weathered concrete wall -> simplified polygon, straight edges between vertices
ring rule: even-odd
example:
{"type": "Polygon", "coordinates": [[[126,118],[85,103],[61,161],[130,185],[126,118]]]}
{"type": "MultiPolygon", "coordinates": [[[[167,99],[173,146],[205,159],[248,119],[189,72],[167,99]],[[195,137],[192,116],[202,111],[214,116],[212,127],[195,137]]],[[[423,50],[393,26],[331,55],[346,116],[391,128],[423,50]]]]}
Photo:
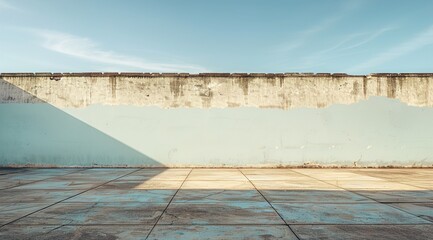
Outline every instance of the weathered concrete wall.
{"type": "Polygon", "coordinates": [[[179,107],[196,108],[258,107],[263,108],[277,108],[286,109],[304,107],[320,108],[329,106],[333,104],[350,104],[367,99],[372,96],[383,96],[397,99],[412,106],[433,106],[433,75],[427,74],[380,74],[364,76],[350,76],[342,74],[206,74],[199,75],[177,74],[118,74],[114,73],[100,74],[64,74],[60,75],[42,74],[37,75],[31,74],[2,74],[3,82],[0,97],[2,102],[26,103],[43,101],[58,107],[85,107],[92,104],[146,106],[156,106],[166,108],[175,108],[179,107]],[[24,97],[11,92],[6,83],[30,93],[24,97]]]}
{"type": "Polygon", "coordinates": [[[342,74],[170,74],[113,73],[52,74],[0,74],[0,165],[102,166],[281,166],[317,165],[324,166],[433,166],[433,74],[374,74],[366,76],[350,76],[342,74]]]}

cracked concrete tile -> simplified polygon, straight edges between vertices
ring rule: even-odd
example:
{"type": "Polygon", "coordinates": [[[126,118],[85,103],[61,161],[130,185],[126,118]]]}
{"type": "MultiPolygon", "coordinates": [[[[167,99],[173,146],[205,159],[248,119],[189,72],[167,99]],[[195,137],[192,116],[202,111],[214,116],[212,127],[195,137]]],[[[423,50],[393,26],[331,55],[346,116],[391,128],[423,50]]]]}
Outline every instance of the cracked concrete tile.
{"type": "Polygon", "coordinates": [[[356,170],[352,170],[355,172],[365,174],[374,177],[398,182],[401,181],[424,180],[426,180],[433,181],[433,171],[430,169],[422,170],[424,169],[358,169],[356,170]]]}
{"type": "Polygon", "coordinates": [[[383,180],[368,181],[360,180],[325,180],[325,182],[345,189],[354,190],[360,189],[383,190],[423,190],[423,189],[416,187],[400,183],[383,180]]]}
{"type": "Polygon", "coordinates": [[[397,203],[393,204],[388,204],[402,210],[408,212],[433,223],[433,203],[397,203]]]}
{"type": "Polygon", "coordinates": [[[345,240],[347,239],[356,240],[385,239],[390,240],[405,240],[430,239],[433,234],[433,225],[293,225],[292,228],[301,239],[310,240],[322,239],[345,240]]]}
{"type": "Polygon", "coordinates": [[[217,170],[209,169],[193,169],[189,176],[188,175],[187,181],[214,181],[212,180],[219,181],[246,181],[248,180],[239,170],[235,169],[227,169],[221,170],[215,169],[217,170]]]}
{"type": "Polygon", "coordinates": [[[58,190],[26,189],[8,189],[0,191],[0,203],[13,203],[17,202],[24,203],[28,202],[29,203],[33,202],[36,203],[49,203],[49,204],[57,202],[72,196],[83,191],[81,190],[58,190]]]}
{"type": "Polygon", "coordinates": [[[433,202],[433,191],[429,190],[407,190],[403,191],[399,190],[354,190],[353,192],[367,197],[375,200],[379,202],[433,202]]]}
{"type": "Polygon", "coordinates": [[[102,187],[92,190],[88,191],[75,197],[69,199],[64,202],[110,202],[114,203],[129,202],[152,203],[168,203],[176,192],[176,190],[143,190],[127,189],[125,190],[119,189],[101,188],[102,187]]]}
{"type": "Polygon", "coordinates": [[[193,168],[191,174],[193,173],[196,174],[206,174],[204,175],[213,174],[237,174],[241,172],[237,169],[227,168],[193,168]]]}
{"type": "Polygon", "coordinates": [[[301,203],[271,203],[288,224],[424,224],[429,222],[427,221],[391,207],[384,204],[374,203],[346,204],[335,204],[301,203]]]}
{"type": "Polygon", "coordinates": [[[123,177],[118,180],[137,181],[157,180],[162,181],[181,181],[185,180],[191,170],[189,169],[144,169],[124,177],[123,177]]]}
{"type": "Polygon", "coordinates": [[[65,176],[57,177],[50,180],[55,181],[61,181],[80,182],[98,183],[100,184],[116,179],[116,177],[112,177],[102,176],[103,177],[95,176],[70,176],[69,175],[65,176]]]}
{"type": "Polygon", "coordinates": [[[55,205],[17,221],[17,224],[36,224],[34,225],[51,224],[57,225],[66,224],[154,224],[162,213],[167,204],[161,203],[140,203],[122,202],[120,203],[60,203],[55,205]]]}
{"type": "Polygon", "coordinates": [[[350,170],[338,169],[293,169],[294,172],[301,173],[319,180],[380,180],[382,179],[378,178],[362,174],[355,173],[350,170]]]}
{"type": "Polygon", "coordinates": [[[54,230],[59,227],[54,225],[50,226],[32,226],[12,225],[8,225],[0,229],[0,239],[17,240],[35,240],[50,239],[49,235],[48,237],[49,232],[54,230]]]}
{"type": "Polygon", "coordinates": [[[290,169],[264,168],[247,168],[245,169],[239,169],[240,171],[246,175],[271,175],[275,174],[276,175],[291,175],[296,176],[301,174],[296,173],[290,169]]]}
{"type": "Polygon", "coordinates": [[[301,202],[334,203],[349,203],[370,202],[374,202],[374,201],[365,197],[347,191],[341,190],[305,190],[301,189],[297,190],[296,189],[292,190],[261,190],[262,194],[271,202],[301,202]]]}
{"type": "Polygon", "coordinates": [[[18,168],[0,168],[0,174],[1,176],[6,175],[18,173],[24,172],[25,170],[26,169],[18,168]]]}
{"type": "Polygon", "coordinates": [[[8,189],[20,186],[26,184],[28,184],[34,182],[33,180],[0,180],[0,190],[3,189],[8,189]]]}
{"type": "Polygon", "coordinates": [[[112,188],[110,189],[121,189],[126,190],[130,189],[141,190],[174,190],[179,189],[183,181],[157,181],[159,180],[130,181],[117,180],[100,186],[106,189],[112,188]]]}
{"type": "Polygon", "coordinates": [[[85,181],[92,181],[105,182],[116,179],[123,176],[124,175],[136,171],[136,169],[121,169],[111,170],[99,169],[101,170],[95,169],[86,169],[86,170],[62,176],[57,177],[54,179],[64,180],[85,181]]]}
{"type": "Polygon", "coordinates": [[[256,190],[205,190],[207,189],[201,190],[195,190],[181,189],[176,195],[173,201],[178,203],[187,202],[201,203],[220,202],[236,201],[240,202],[243,201],[248,202],[252,201],[259,202],[265,202],[265,200],[260,193],[256,190]]]}
{"type": "Polygon", "coordinates": [[[165,189],[179,189],[181,186],[183,182],[184,181],[165,181],[151,180],[147,180],[149,181],[143,181],[133,189],[154,189],[158,190],[165,189]]]}
{"type": "Polygon", "coordinates": [[[82,171],[79,169],[75,169],[55,168],[45,168],[47,169],[39,168],[24,168],[12,175],[23,176],[29,176],[29,177],[33,176],[35,177],[40,176],[47,177],[45,178],[60,176],[70,174],[75,172],[82,171]]]}
{"type": "Polygon", "coordinates": [[[124,181],[184,181],[186,178],[186,174],[185,176],[179,175],[173,175],[175,176],[163,174],[161,175],[150,176],[134,175],[130,175],[123,177],[117,180],[124,181]]]}
{"type": "Polygon", "coordinates": [[[224,190],[222,189],[231,190],[251,190],[255,189],[253,185],[248,181],[190,181],[186,180],[183,185],[181,189],[213,189],[224,190]]]}
{"type": "Polygon", "coordinates": [[[137,168],[90,168],[80,172],[79,173],[86,175],[115,175],[119,176],[134,172],[140,169],[137,168]]]}
{"type": "Polygon", "coordinates": [[[29,182],[42,180],[53,177],[55,176],[40,175],[38,174],[27,174],[29,175],[23,174],[13,174],[11,175],[6,175],[0,176],[0,181],[24,181],[29,182]]]}
{"type": "Polygon", "coordinates": [[[257,189],[262,190],[288,190],[297,189],[320,190],[339,190],[341,189],[337,187],[320,181],[315,180],[305,181],[296,181],[292,180],[278,181],[271,181],[253,180],[251,181],[257,189]]]}
{"type": "Polygon", "coordinates": [[[57,177],[56,176],[55,180],[66,181],[72,181],[91,182],[106,182],[114,180],[120,177],[117,175],[90,175],[90,174],[86,176],[87,175],[71,175],[73,174],[69,175],[57,177]]]}
{"type": "Polygon", "coordinates": [[[248,179],[243,175],[213,175],[209,176],[201,175],[199,176],[195,175],[191,175],[186,179],[189,181],[247,181],[248,179]]]}
{"type": "Polygon", "coordinates": [[[0,238],[4,237],[4,239],[17,240],[54,240],[63,239],[86,240],[107,240],[122,239],[141,240],[145,240],[153,225],[135,225],[131,226],[125,225],[120,226],[116,225],[82,226],[61,226],[60,228],[57,226],[40,226],[36,225],[32,226],[18,225],[12,225],[4,228],[0,233],[0,238]]]}
{"type": "Polygon", "coordinates": [[[52,179],[54,180],[46,180],[38,182],[31,183],[16,187],[13,189],[48,189],[46,190],[53,189],[60,189],[58,190],[67,189],[87,189],[95,187],[101,184],[100,182],[96,182],[96,183],[92,182],[74,181],[68,181],[56,180],[52,179]]]}
{"type": "Polygon", "coordinates": [[[50,204],[42,203],[1,203],[0,206],[0,225],[6,224],[12,221],[31,213],[41,209],[49,205],[50,204]]]}
{"type": "Polygon", "coordinates": [[[432,190],[433,190],[433,180],[413,180],[409,181],[400,181],[400,183],[409,185],[425,189],[432,190]]]}
{"type": "Polygon", "coordinates": [[[108,189],[119,190],[128,190],[133,189],[141,184],[146,181],[129,181],[118,180],[114,181],[105,183],[97,188],[98,189],[105,189],[110,190],[108,189]]]}
{"type": "Polygon", "coordinates": [[[267,202],[227,202],[225,203],[171,203],[159,222],[159,224],[220,224],[285,224],[278,215],[267,202]]]}
{"type": "Polygon", "coordinates": [[[69,174],[67,173],[77,172],[83,170],[83,168],[26,168],[26,170],[32,173],[40,173],[56,175],[69,174]]]}
{"type": "Polygon", "coordinates": [[[157,225],[149,237],[149,239],[189,239],[193,240],[210,239],[249,239],[253,240],[266,239],[282,239],[293,240],[297,239],[287,226],[283,225],[253,226],[214,226],[210,225],[194,226],[179,226],[157,225]]]}
{"type": "Polygon", "coordinates": [[[305,181],[309,181],[314,180],[313,178],[304,175],[293,171],[288,169],[241,169],[240,171],[244,173],[246,177],[250,180],[284,180],[305,181]]]}
{"type": "Polygon", "coordinates": [[[306,176],[300,175],[286,174],[288,175],[280,174],[257,174],[247,175],[246,173],[247,178],[252,181],[261,180],[269,180],[286,181],[284,180],[291,181],[315,181],[315,179],[306,176]]]}

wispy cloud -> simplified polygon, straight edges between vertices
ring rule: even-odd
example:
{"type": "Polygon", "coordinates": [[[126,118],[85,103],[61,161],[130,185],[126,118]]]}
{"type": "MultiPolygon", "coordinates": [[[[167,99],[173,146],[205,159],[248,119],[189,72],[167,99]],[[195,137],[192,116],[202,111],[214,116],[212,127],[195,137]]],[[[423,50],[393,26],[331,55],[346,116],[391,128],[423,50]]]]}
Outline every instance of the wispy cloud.
{"type": "Polygon", "coordinates": [[[373,32],[363,33],[356,34],[361,37],[364,36],[368,36],[366,37],[365,37],[359,41],[347,46],[341,48],[340,50],[343,51],[356,48],[366,44],[374,40],[383,34],[389,31],[397,29],[394,27],[385,27],[383,28],[382,28],[373,32]]]}
{"type": "Polygon", "coordinates": [[[345,36],[338,42],[332,46],[328,48],[316,52],[312,55],[305,57],[305,60],[316,61],[322,59],[326,55],[333,55],[341,53],[357,48],[362,47],[362,46],[371,42],[383,34],[394,29],[390,27],[385,27],[372,32],[365,32],[355,33],[349,34],[345,36]]]}
{"type": "Polygon", "coordinates": [[[360,64],[355,67],[346,71],[352,73],[370,69],[370,68],[379,66],[387,62],[420,49],[426,46],[433,44],[433,25],[427,29],[407,41],[397,45],[397,46],[392,47],[385,51],[380,53],[374,57],[360,64]]]}
{"type": "Polygon", "coordinates": [[[357,9],[361,6],[361,1],[345,1],[340,7],[340,13],[320,20],[318,23],[305,30],[300,32],[293,38],[289,41],[277,47],[277,52],[284,53],[289,52],[299,48],[305,45],[308,40],[325,31],[331,28],[335,25],[342,19],[350,12],[357,9]]]}
{"type": "Polygon", "coordinates": [[[44,30],[34,30],[33,28],[32,32],[43,38],[42,46],[47,49],[55,52],[101,64],[105,64],[111,66],[117,66],[120,68],[129,68],[143,71],[158,72],[189,72],[193,73],[202,72],[208,72],[205,68],[196,65],[186,64],[173,64],[152,62],[140,58],[122,55],[111,51],[101,50],[97,45],[97,44],[90,39],[59,32],[44,30]]]}
{"type": "Polygon", "coordinates": [[[373,41],[380,36],[385,33],[396,28],[389,27],[385,27],[371,32],[366,32],[352,33],[344,36],[338,41],[333,45],[329,47],[322,50],[316,51],[311,54],[301,58],[299,61],[300,65],[294,69],[306,71],[311,71],[313,68],[325,65],[331,60],[333,59],[352,55],[353,49],[360,48],[365,45],[373,41]]]}
{"type": "Polygon", "coordinates": [[[306,41],[315,35],[329,28],[335,24],[341,17],[342,16],[336,16],[334,17],[326,18],[321,21],[316,25],[309,28],[301,32],[293,39],[283,44],[277,48],[278,52],[282,52],[282,53],[291,51],[301,47],[305,44],[306,41]]]}

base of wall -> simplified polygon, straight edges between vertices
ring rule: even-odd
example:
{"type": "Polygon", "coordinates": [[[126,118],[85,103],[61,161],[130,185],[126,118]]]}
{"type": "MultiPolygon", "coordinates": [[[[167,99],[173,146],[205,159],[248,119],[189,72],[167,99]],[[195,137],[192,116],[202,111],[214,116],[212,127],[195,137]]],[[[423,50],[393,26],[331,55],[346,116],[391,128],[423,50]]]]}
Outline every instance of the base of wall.
{"type": "Polygon", "coordinates": [[[433,165],[427,166],[355,166],[325,165],[314,165],[288,166],[290,165],[284,166],[210,166],[178,166],[162,167],[150,166],[60,166],[38,165],[15,165],[1,166],[0,164],[0,168],[14,169],[33,168],[55,169],[56,168],[70,168],[77,169],[84,168],[82,169],[93,168],[102,168],[100,169],[108,168],[122,168],[126,169],[131,168],[159,169],[180,169],[184,168],[205,169],[249,169],[253,168],[266,169],[306,169],[304,168],[313,169],[433,169],[433,165]]]}

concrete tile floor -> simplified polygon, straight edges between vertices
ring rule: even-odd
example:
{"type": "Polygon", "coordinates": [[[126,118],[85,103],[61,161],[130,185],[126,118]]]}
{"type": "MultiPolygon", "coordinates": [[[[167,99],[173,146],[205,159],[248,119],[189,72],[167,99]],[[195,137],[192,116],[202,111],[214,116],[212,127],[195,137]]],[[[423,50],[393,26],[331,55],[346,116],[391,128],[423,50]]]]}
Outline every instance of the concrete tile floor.
{"type": "Polygon", "coordinates": [[[433,169],[130,169],[120,168],[116,169],[0,169],[0,239],[213,239],[433,239],[433,169]]]}

